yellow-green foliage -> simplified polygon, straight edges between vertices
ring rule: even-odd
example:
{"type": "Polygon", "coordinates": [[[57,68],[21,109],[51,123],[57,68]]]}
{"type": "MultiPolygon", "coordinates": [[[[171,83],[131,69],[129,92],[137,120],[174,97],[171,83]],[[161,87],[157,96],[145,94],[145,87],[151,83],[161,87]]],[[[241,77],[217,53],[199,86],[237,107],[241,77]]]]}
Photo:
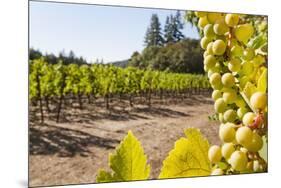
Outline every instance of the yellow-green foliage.
{"type": "Polygon", "coordinates": [[[209,142],[203,137],[199,130],[194,128],[190,128],[185,131],[186,138],[181,138],[176,142],[173,150],[171,150],[167,158],[163,162],[163,166],[160,173],[159,178],[163,179],[164,178],[192,177],[195,176],[205,176],[210,175],[211,170],[211,166],[208,157],[209,142]]]}
{"type": "Polygon", "coordinates": [[[140,180],[144,180],[149,178],[150,170],[150,165],[147,164],[147,158],[141,145],[141,144],[133,134],[130,130],[128,134],[116,149],[115,153],[109,156],[109,165],[112,171],[113,172],[107,172],[103,170],[100,170],[97,177],[97,182],[114,182],[121,181],[140,180]]]}

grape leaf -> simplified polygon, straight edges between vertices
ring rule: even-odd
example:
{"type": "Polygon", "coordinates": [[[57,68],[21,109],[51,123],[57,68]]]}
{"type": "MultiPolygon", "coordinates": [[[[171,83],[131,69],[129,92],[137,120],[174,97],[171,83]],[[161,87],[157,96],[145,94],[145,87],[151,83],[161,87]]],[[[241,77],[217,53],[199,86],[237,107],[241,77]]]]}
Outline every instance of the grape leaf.
{"type": "Polygon", "coordinates": [[[243,90],[243,93],[247,96],[248,100],[252,95],[254,93],[257,91],[257,87],[253,84],[251,82],[247,82],[243,90]]]}
{"type": "Polygon", "coordinates": [[[268,161],[267,156],[268,156],[267,149],[267,141],[266,136],[264,136],[262,137],[263,141],[263,146],[261,150],[259,151],[259,155],[267,162],[268,161]]]}
{"type": "Polygon", "coordinates": [[[200,176],[205,176],[210,175],[211,170],[211,166],[208,158],[208,154],[209,144],[206,138],[204,138],[198,129],[190,128],[185,131],[186,138],[181,138],[176,142],[173,150],[171,150],[167,158],[163,162],[163,166],[160,173],[159,177],[160,179],[167,178],[187,177],[200,176]]]}
{"type": "Polygon", "coordinates": [[[248,42],[247,46],[251,48],[257,49],[263,46],[263,45],[267,43],[267,37],[263,34],[261,34],[257,36],[248,42]]]}
{"type": "Polygon", "coordinates": [[[261,92],[265,93],[267,89],[267,69],[264,69],[261,75],[258,80],[257,86],[257,90],[261,92]]]}
{"type": "Polygon", "coordinates": [[[148,179],[150,172],[150,165],[147,164],[147,158],[141,145],[141,144],[133,134],[130,130],[128,134],[116,149],[114,154],[110,154],[109,159],[109,166],[113,172],[107,172],[101,169],[98,174],[96,180],[98,182],[110,182],[123,181],[140,180],[144,180],[148,179]]]}

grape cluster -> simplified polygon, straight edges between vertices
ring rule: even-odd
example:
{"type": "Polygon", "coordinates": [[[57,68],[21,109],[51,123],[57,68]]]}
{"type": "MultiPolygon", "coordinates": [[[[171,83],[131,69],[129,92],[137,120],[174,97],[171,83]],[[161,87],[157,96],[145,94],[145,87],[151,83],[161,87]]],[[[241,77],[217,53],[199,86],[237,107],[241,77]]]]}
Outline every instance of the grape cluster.
{"type": "Polygon", "coordinates": [[[212,175],[217,175],[239,173],[259,172],[266,171],[267,165],[265,161],[260,156],[258,152],[265,144],[262,138],[267,132],[266,126],[265,115],[267,112],[267,93],[256,90],[249,92],[250,96],[243,96],[242,93],[250,84],[257,85],[257,75],[261,68],[266,68],[266,59],[265,55],[260,54],[258,50],[253,48],[249,47],[248,43],[254,37],[256,30],[252,23],[247,21],[243,15],[205,12],[194,12],[198,19],[198,25],[203,35],[201,41],[201,47],[205,50],[204,55],[204,69],[207,73],[211,85],[213,89],[212,96],[215,111],[218,118],[221,123],[219,130],[219,137],[222,142],[222,146],[214,145],[209,148],[208,157],[213,166],[212,175]]]}

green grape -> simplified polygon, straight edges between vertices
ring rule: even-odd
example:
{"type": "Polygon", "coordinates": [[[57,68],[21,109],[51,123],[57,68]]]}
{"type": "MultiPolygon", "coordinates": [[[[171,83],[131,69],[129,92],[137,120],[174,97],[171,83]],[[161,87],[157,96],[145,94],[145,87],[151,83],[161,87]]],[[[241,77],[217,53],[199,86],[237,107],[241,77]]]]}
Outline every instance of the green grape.
{"type": "Polygon", "coordinates": [[[221,148],[219,146],[215,145],[214,145],[210,147],[208,153],[208,157],[211,163],[216,163],[220,161],[222,157],[221,150],[221,148]]]}
{"type": "Polygon", "coordinates": [[[217,20],[214,25],[214,32],[218,35],[223,35],[228,32],[229,32],[229,28],[226,24],[224,20],[225,19],[219,19],[221,20],[217,20]]]}
{"type": "Polygon", "coordinates": [[[222,69],[220,64],[221,63],[217,62],[213,68],[212,66],[211,70],[214,72],[220,73],[221,69],[222,69]]]}
{"type": "Polygon", "coordinates": [[[234,58],[230,60],[228,64],[228,69],[233,72],[238,72],[240,70],[241,66],[241,60],[238,58],[234,58]]]}
{"type": "Polygon", "coordinates": [[[253,94],[250,99],[250,103],[253,108],[259,110],[257,109],[262,110],[266,107],[267,101],[267,97],[265,93],[261,92],[257,92],[253,94]]]}
{"type": "Polygon", "coordinates": [[[201,47],[204,49],[206,49],[208,44],[213,40],[207,37],[203,37],[200,42],[201,47]]]}
{"type": "Polygon", "coordinates": [[[248,126],[252,124],[253,123],[256,116],[253,112],[246,112],[248,113],[244,114],[242,121],[245,126],[248,126]]]}
{"type": "Polygon", "coordinates": [[[226,14],[225,18],[225,22],[229,27],[233,27],[237,25],[239,22],[239,15],[235,14],[226,14]]]}
{"type": "Polygon", "coordinates": [[[209,68],[214,67],[217,61],[215,57],[213,55],[209,55],[205,57],[204,62],[204,66],[205,64],[207,68],[209,68]]]}
{"type": "Polygon", "coordinates": [[[224,112],[224,120],[227,122],[234,122],[236,120],[237,116],[236,110],[235,112],[233,109],[230,109],[224,112]]]}
{"type": "Polygon", "coordinates": [[[220,13],[214,13],[212,12],[207,14],[208,21],[212,24],[213,24],[218,20],[222,18],[222,14],[220,13]]]}
{"type": "Polygon", "coordinates": [[[230,53],[232,57],[242,57],[243,53],[243,48],[242,47],[238,45],[235,45],[231,48],[230,53]]]}
{"type": "Polygon", "coordinates": [[[225,159],[229,159],[231,155],[235,150],[234,144],[232,143],[224,143],[221,148],[222,155],[225,159]]]}
{"type": "Polygon", "coordinates": [[[246,168],[248,161],[246,154],[240,151],[237,151],[233,152],[231,156],[229,161],[231,166],[234,170],[240,171],[244,171],[246,168]]]}
{"type": "Polygon", "coordinates": [[[235,80],[234,76],[230,73],[225,73],[221,78],[222,84],[227,87],[231,87],[235,84],[235,80]]]}
{"type": "Polygon", "coordinates": [[[194,12],[197,17],[203,17],[207,16],[207,12],[199,11],[195,11],[197,12],[194,12]]]}
{"type": "Polygon", "coordinates": [[[248,151],[253,152],[257,152],[261,149],[263,145],[263,141],[260,135],[259,135],[255,132],[253,132],[252,140],[248,143],[245,144],[245,148],[246,147],[248,151]]]}
{"type": "Polygon", "coordinates": [[[216,85],[221,84],[221,75],[218,73],[213,73],[210,78],[210,81],[211,85],[216,85]]]}
{"type": "Polygon", "coordinates": [[[255,55],[255,51],[251,48],[248,48],[244,50],[243,53],[243,60],[248,61],[252,60],[253,59],[255,55]]]}
{"type": "Polygon", "coordinates": [[[214,55],[213,48],[213,42],[209,42],[206,49],[207,53],[211,55],[214,55]]]}
{"type": "Polygon", "coordinates": [[[226,110],[227,106],[223,99],[221,98],[220,98],[216,100],[214,104],[214,108],[217,113],[222,113],[226,110]]]}
{"type": "Polygon", "coordinates": [[[206,73],[208,70],[207,66],[205,64],[203,68],[206,73]]]}
{"type": "Polygon", "coordinates": [[[214,169],[213,169],[211,173],[211,175],[223,175],[224,173],[224,171],[222,169],[218,168],[214,169]]]}
{"type": "Polygon", "coordinates": [[[249,74],[253,73],[254,69],[254,67],[252,63],[248,61],[244,61],[242,64],[242,69],[241,70],[244,75],[249,75],[249,74]]]}
{"type": "Polygon", "coordinates": [[[200,19],[199,17],[198,26],[201,30],[202,29],[208,24],[209,24],[207,17],[201,17],[200,19]]]}
{"type": "Polygon", "coordinates": [[[238,143],[244,146],[246,144],[250,142],[251,142],[253,136],[253,132],[252,131],[249,127],[243,126],[237,129],[235,137],[238,143]]]}
{"type": "Polygon", "coordinates": [[[207,55],[209,55],[211,55],[207,53],[209,52],[205,51],[203,54],[204,59],[207,55]]]}
{"type": "Polygon", "coordinates": [[[222,95],[220,91],[218,90],[214,90],[212,93],[212,98],[213,100],[217,100],[217,99],[222,97],[222,95]]]}
{"type": "Polygon", "coordinates": [[[223,97],[224,101],[228,104],[230,104],[234,103],[237,98],[237,95],[235,90],[233,89],[228,89],[224,92],[223,93],[223,97]]]}
{"type": "Polygon", "coordinates": [[[219,121],[222,123],[226,123],[223,116],[223,113],[219,113],[219,121]]]}
{"type": "Polygon", "coordinates": [[[220,55],[224,54],[224,53],[226,49],[226,45],[224,41],[219,39],[220,40],[216,40],[212,45],[212,50],[215,55],[220,55]]]}
{"type": "Polygon", "coordinates": [[[207,37],[212,39],[215,38],[215,34],[213,29],[213,25],[211,24],[207,24],[204,28],[204,35],[207,37]]]}
{"type": "Polygon", "coordinates": [[[242,25],[238,25],[235,29],[234,34],[235,32],[235,38],[236,36],[237,40],[246,44],[249,39],[250,39],[254,32],[254,29],[252,25],[250,24],[244,24],[242,25]]]}
{"type": "Polygon", "coordinates": [[[240,119],[242,119],[245,113],[246,114],[248,111],[248,109],[244,107],[240,107],[237,111],[237,114],[240,119]]]}
{"type": "Polygon", "coordinates": [[[220,139],[224,142],[231,142],[233,141],[235,137],[235,133],[234,124],[230,123],[225,123],[227,124],[222,124],[220,125],[219,134],[220,139]]]}

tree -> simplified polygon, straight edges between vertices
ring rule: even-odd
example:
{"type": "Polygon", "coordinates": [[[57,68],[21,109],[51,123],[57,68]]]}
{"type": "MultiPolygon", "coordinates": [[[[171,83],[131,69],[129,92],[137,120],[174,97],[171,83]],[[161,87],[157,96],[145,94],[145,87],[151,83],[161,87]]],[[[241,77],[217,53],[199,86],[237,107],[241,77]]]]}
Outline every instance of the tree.
{"type": "Polygon", "coordinates": [[[152,14],[150,25],[147,30],[145,37],[145,45],[146,47],[153,46],[159,46],[163,45],[164,41],[163,36],[162,38],[161,25],[159,19],[157,15],[158,14],[152,14]]]}
{"type": "Polygon", "coordinates": [[[177,42],[185,38],[185,37],[181,31],[183,29],[184,25],[181,19],[181,16],[180,11],[177,11],[175,16],[171,15],[166,18],[166,22],[165,24],[164,31],[165,43],[171,43],[177,42]]]}
{"type": "Polygon", "coordinates": [[[164,33],[165,43],[175,42],[173,35],[173,30],[171,22],[174,18],[173,19],[173,15],[169,15],[171,16],[168,16],[167,15],[165,24],[164,29],[164,33]]]}

